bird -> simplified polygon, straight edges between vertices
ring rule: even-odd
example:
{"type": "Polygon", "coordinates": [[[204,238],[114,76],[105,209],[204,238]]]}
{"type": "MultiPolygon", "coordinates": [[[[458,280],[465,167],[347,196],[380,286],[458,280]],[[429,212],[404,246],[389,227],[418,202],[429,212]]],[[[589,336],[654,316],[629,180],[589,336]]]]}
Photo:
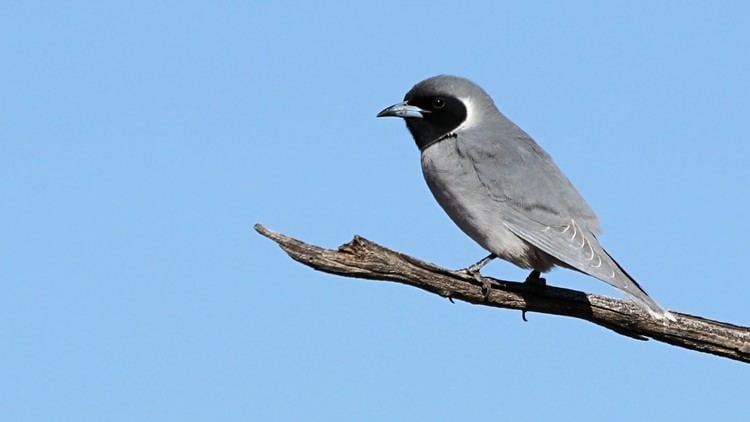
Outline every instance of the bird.
{"type": "Polygon", "coordinates": [[[468,79],[450,75],[437,75],[417,83],[405,95],[403,101],[383,109],[376,117],[398,117],[403,119],[421,154],[421,168],[428,187],[439,204],[457,226],[490,254],[464,270],[482,280],[480,272],[483,266],[498,257],[522,268],[532,270],[525,282],[540,285],[546,281],[539,276],[555,267],[568,268],[596,278],[624,292],[653,318],[675,320],[672,315],[653,300],[635,279],[628,274],[601,245],[597,237],[602,231],[598,217],[546,151],[523,130],[500,112],[491,97],[479,86],[468,79]]]}

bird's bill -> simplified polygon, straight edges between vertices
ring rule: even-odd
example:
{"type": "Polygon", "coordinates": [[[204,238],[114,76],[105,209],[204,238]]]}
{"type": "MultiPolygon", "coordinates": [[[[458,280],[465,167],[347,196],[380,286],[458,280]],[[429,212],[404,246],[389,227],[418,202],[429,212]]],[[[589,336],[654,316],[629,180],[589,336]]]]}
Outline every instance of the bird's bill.
{"type": "Polygon", "coordinates": [[[413,118],[424,118],[424,114],[429,112],[413,105],[410,105],[406,102],[401,102],[388,107],[384,109],[377,114],[377,117],[390,117],[413,118]]]}

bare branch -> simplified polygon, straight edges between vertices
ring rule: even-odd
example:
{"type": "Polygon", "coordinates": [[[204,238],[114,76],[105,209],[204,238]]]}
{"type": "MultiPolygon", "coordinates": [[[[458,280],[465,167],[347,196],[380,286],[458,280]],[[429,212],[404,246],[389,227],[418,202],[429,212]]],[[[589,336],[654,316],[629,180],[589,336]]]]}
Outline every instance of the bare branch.
{"type": "Polygon", "coordinates": [[[655,320],[629,302],[573,290],[554,287],[536,287],[522,283],[492,279],[492,287],[488,294],[483,293],[481,284],[467,274],[451,271],[381,246],[359,236],[335,250],[318,247],[270,230],[258,224],[254,227],[260,234],[274,241],[293,259],[317,270],[348,277],[392,281],[413,286],[453,300],[460,300],[474,304],[572,317],[586,320],[624,335],[641,340],[652,339],[685,348],[750,363],[750,328],[671,311],[677,320],[673,322],[655,320]]]}

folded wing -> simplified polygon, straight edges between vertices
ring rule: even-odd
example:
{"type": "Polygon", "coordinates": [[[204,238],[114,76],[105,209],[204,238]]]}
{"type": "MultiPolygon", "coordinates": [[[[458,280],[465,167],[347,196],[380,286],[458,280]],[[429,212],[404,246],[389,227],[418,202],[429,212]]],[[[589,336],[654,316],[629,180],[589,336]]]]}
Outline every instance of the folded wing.
{"type": "Polygon", "coordinates": [[[520,238],[569,266],[603,281],[629,294],[638,302],[656,314],[664,314],[663,309],[650,298],[645,291],[601,246],[595,235],[601,232],[597,216],[544,150],[520,129],[514,126],[501,132],[513,138],[508,142],[487,142],[486,137],[498,136],[494,134],[475,134],[461,137],[457,145],[460,153],[468,155],[482,184],[493,199],[505,205],[504,219],[506,227],[520,238]]]}

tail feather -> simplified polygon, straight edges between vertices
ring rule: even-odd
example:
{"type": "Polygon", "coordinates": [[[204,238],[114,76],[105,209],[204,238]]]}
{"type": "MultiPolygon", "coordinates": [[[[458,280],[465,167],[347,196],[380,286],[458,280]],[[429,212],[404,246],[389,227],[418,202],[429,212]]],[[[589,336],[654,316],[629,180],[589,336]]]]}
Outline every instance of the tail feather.
{"type": "Polygon", "coordinates": [[[615,265],[623,277],[627,279],[629,283],[635,287],[635,290],[631,289],[626,290],[635,303],[650,314],[653,318],[661,320],[666,319],[672,321],[676,321],[676,318],[669,312],[660,306],[656,301],[651,298],[645,290],[604,248],[601,248],[604,252],[615,265]]]}

